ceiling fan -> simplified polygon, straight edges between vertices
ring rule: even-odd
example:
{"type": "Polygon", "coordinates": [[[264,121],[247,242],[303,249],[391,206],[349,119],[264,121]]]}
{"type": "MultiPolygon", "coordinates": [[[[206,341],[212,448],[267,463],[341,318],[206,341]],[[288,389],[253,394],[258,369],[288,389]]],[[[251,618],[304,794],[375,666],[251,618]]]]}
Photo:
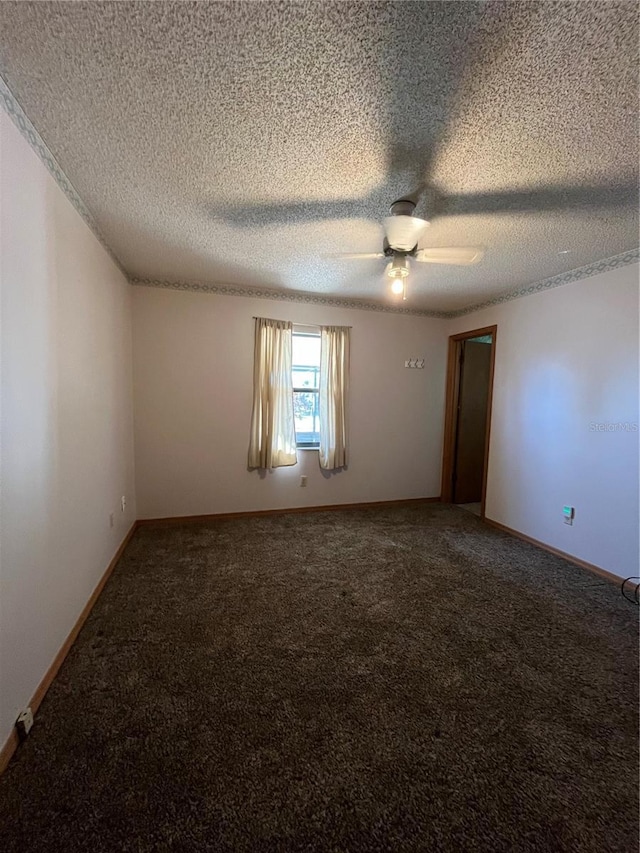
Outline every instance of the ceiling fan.
{"type": "Polygon", "coordinates": [[[485,253],[482,247],[418,248],[419,243],[429,225],[429,221],[413,216],[417,203],[414,196],[408,196],[394,202],[390,207],[390,215],[383,220],[385,236],[382,253],[344,253],[330,256],[336,259],[390,259],[387,269],[387,274],[392,280],[391,289],[394,294],[402,295],[406,300],[406,279],[409,274],[411,262],[462,265],[469,265],[479,262],[485,253]]]}

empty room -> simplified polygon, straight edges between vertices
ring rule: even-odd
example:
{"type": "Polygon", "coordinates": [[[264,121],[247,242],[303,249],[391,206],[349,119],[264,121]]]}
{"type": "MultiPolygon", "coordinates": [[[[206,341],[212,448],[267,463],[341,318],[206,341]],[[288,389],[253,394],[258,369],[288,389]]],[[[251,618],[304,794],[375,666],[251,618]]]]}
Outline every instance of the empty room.
{"type": "Polygon", "coordinates": [[[639,7],[635,1],[274,2],[13,2],[2,0],[0,18],[0,848],[8,853],[191,851],[277,853],[638,851],[639,382],[639,7]]]}

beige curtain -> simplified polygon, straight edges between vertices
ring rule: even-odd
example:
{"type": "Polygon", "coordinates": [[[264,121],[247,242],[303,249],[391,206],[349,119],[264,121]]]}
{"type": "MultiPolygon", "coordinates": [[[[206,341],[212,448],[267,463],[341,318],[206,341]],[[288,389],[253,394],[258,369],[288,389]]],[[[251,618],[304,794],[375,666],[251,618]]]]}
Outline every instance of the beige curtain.
{"type": "Polygon", "coordinates": [[[333,326],[322,326],[321,331],[321,351],[319,393],[320,425],[320,446],[319,457],[320,467],[324,469],[334,469],[347,466],[347,431],[346,400],[348,391],[350,330],[348,327],[333,326]]]}
{"type": "Polygon", "coordinates": [[[249,468],[272,468],[294,465],[297,461],[293,403],[292,364],[292,323],[256,317],[255,324],[254,374],[254,393],[249,452],[249,468]]]}

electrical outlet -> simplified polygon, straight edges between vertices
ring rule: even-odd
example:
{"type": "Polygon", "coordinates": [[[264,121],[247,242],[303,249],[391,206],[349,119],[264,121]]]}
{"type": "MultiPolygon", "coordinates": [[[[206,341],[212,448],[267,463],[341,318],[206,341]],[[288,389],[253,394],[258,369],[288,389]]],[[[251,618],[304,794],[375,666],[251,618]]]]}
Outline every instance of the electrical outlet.
{"type": "Polygon", "coordinates": [[[123,495],[121,498],[121,511],[124,512],[125,512],[126,506],[126,497],[123,495]]]}
{"type": "Polygon", "coordinates": [[[300,486],[302,487],[306,487],[307,485],[307,477],[306,475],[302,475],[300,478],[300,486]]]}
{"type": "Polygon", "coordinates": [[[16,721],[16,725],[20,738],[23,739],[27,737],[33,725],[33,714],[31,708],[27,707],[24,711],[21,712],[16,721]]]}
{"type": "Polygon", "coordinates": [[[110,527],[113,528],[115,519],[114,518],[114,514],[112,511],[109,515],[110,527]]]}

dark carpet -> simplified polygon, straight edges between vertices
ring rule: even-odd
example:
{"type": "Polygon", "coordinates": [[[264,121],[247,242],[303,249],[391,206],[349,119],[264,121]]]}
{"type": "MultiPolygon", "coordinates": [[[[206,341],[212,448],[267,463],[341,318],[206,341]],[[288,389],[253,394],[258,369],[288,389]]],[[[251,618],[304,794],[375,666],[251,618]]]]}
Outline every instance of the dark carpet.
{"type": "Polygon", "coordinates": [[[457,507],[426,504],[412,507],[277,516],[138,529],[41,707],[33,730],[0,781],[1,846],[4,851],[465,851],[638,851],[638,610],[610,583],[488,526],[457,507]]]}

